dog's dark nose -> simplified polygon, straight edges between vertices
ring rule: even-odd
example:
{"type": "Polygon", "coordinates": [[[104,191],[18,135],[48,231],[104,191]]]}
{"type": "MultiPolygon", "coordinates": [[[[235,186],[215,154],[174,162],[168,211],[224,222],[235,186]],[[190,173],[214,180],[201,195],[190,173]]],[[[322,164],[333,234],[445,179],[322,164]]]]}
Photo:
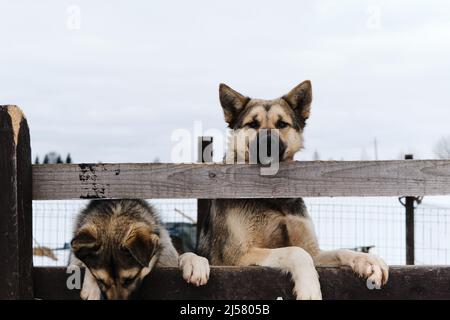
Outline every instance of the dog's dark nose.
{"type": "Polygon", "coordinates": [[[250,149],[251,163],[255,163],[254,159],[259,164],[268,164],[280,161],[283,157],[286,148],[284,144],[280,139],[278,134],[269,129],[264,129],[259,132],[257,137],[254,142],[254,146],[250,146],[250,149]]]}

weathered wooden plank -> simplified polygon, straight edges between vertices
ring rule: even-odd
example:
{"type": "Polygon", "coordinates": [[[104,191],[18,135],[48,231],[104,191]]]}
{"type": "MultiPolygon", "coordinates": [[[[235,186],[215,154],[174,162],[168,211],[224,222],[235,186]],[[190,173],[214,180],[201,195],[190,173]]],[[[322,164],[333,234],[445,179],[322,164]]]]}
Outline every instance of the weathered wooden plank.
{"type": "Polygon", "coordinates": [[[399,196],[450,195],[450,160],[401,160],[399,161],[348,161],[336,162],[332,161],[296,162],[282,163],[276,175],[270,176],[260,175],[260,168],[256,165],[188,164],[78,164],[33,165],[34,200],[54,199],[119,198],[201,198],[205,199],[220,198],[271,198],[337,196],[399,196]]]}
{"type": "MultiPolygon", "coordinates": [[[[213,160],[213,136],[198,137],[198,163],[211,163],[213,160]]],[[[211,200],[207,199],[197,199],[197,244],[200,237],[200,233],[203,227],[204,222],[206,218],[209,214],[211,205],[211,200]]]]}
{"type": "Polygon", "coordinates": [[[33,261],[33,244],[32,235],[33,231],[32,224],[33,217],[32,212],[32,158],[29,128],[26,118],[23,115],[19,125],[17,145],[16,149],[17,157],[17,198],[18,228],[18,250],[19,266],[19,287],[21,299],[31,299],[33,296],[33,283],[32,279],[33,261]]]}
{"type": "MultiPolygon", "coordinates": [[[[212,267],[210,281],[206,286],[197,288],[187,284],[182,280],[180,273],[176,268],[155,269],[144,281],[140,296],[143,299],[224,299],[228,300],[265,299],[271,300],[281,297],[285,299],[292,299],[292,285],[289,276],[273,269],[258,267],[212,267]]],[[[406,266],[393,266],[390,270],[390,276],[388,284],[379,290],[375,289],[368,289],[364,280],[359,278],[348,268],[336,268],[326,267],[318,268],[319,272],[322,291],[324,299],[450,299],[450,267],[406,266]]],[[[67,273],[64,268],[35,268],[34,274],[35,288],[35,297],[43,299],[79,299],[79,290],[68,290],[66,286],[67,273]]]]}
{"type": "MultiPolygon", "coordinates": [[[[415,222],[415,218],[414,214],[415,208],[414,208],[416,197],[405,197],[404,208],[405,206],[405,215],[406,247],[406,265],[415,265],[415,228],[414,226],[415,222]]],[[[413,155],[411,154],[405,155],[405,160],[413,160],[413,155]]]]}
{"type": "Polygon", "coordinates": [[[32,284],[32,229],[31,221],[32,217],[31,210],[31,154],[29,134],[26,120],[18,106],[0,106],[0,239],[0,299],[23,299],[32,298],[33,293],[32,284]]]}
{"type": "Polygon", "coordinates": [[[14,132],[11,118],[8,112],[8,106],[0,106],[0,202],[0,272],[3,276],[0,277],[0,299],[13,299],[17,298],[19,294],[18,271],[18,263],[16,254],[17,244],[14,240],[18,238],[17,223],[17,183],[16,179],[17,173],[15,154],[14,132]]]}

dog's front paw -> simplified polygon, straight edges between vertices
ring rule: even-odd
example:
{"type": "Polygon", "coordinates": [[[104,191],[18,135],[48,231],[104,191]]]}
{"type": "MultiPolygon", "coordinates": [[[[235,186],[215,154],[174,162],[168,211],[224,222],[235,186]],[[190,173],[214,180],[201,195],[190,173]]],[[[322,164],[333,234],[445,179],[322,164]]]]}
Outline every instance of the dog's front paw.
{"type": "Polygon", "coordinates": [[[205,285],[208,281],[209,277],[210,269],[208,260],[193,253],[185,253],[180,256],[179,261],[179,266],[182,271],[183,276],[184,280],[197,286],[205,285]]]}
{"type": "Polygon", "coordinates": [[[100,300],[101,296],[101,292],[98,286],[95,282],[85,281],[83,284],[82,289],[80,295],[81,299],[86,300],[100,300]]]}
{"type": "Polygon", "coordinates": [[[365,253],[358,253],[351,262],[350,265],[354,271],[356,273],[360,276],[366,278],[373,283],[377,288],[387,283],[389,272],[389,268],[383,260],[377,256],[371,254],[365,253]]]}
{"type": "Polygon", "coordinates": [[[303,274],[298,280],[294,279],[295,283],[294,288],[294,294],[297,300],[322,300],[322,297],[320,285],[319,278],[316,270],[311,270],[311,272],[307,272],[310,274],[303,274]]]}

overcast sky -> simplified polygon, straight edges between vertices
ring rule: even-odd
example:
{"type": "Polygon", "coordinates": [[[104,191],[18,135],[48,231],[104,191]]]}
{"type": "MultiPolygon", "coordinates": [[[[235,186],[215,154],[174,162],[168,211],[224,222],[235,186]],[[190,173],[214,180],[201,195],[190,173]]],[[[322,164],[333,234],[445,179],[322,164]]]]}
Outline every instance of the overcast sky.
{"type": "Polygon", "coordinates": [[[218,99],[218,84],[223,81],[247,96],[272,99],[283,94],[305,79],[312,80],[314,95],[311,117],[305,131],[306,148],[297,158],[308,161],[316,148],[323,159],[360,159],[363,154],[369,159],[374,158],[373,141],[377,137],[380,159],[393,159],[406,152],[413,152],[417,158],[431,158],[433,145],[440,137],[450,135],[450,1],[440,1],[219,1],[0,1],[0,104],[16,104],[21,106],[30,121],[33,155],[54,151],[64,154],[71,151],[74,162],[150,162],[156,157],[171,162],[171,133],[178,128],[192,129],[195,121],[202,121],[203,128],[226,129],[218,99]]]}

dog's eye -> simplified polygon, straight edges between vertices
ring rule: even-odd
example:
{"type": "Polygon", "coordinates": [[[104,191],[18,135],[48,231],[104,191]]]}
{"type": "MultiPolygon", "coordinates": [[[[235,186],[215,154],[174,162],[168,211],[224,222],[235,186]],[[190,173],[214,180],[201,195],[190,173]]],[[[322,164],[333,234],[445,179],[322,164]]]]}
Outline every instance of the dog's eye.
{"type": "Polygon", "coordinates": [[[258,129],[260,125],[258,121],[257,120],[253,120],[253,121],[247,124],[247,126],[253,129],[258,129]]]}
{"type": "Polygon", "coordinates": [[[135,281],[136,277],[133,277],[129,278],[125,278],[123,281],[123,286],[127,287],[129,286],[135,281]]]}
{"type": "Polygon", "coordinates": [[[122,254],[126,256],[130,256],[132,255],[130,251],[127,247],[121,247],[120,250],[122,254]]]}
{"type": "Polygon", "coordinates": [[[106,283],[101,279],[96,279],[98,284],[101,289],[103,289],[107,287],[106,283]]]}
{"type": "Polygon", "coordinates": [[[276,128],[278,129],[282,129],[287,127],[289,124],[281,120],[279,120],[276,124],[276,128]]]}

